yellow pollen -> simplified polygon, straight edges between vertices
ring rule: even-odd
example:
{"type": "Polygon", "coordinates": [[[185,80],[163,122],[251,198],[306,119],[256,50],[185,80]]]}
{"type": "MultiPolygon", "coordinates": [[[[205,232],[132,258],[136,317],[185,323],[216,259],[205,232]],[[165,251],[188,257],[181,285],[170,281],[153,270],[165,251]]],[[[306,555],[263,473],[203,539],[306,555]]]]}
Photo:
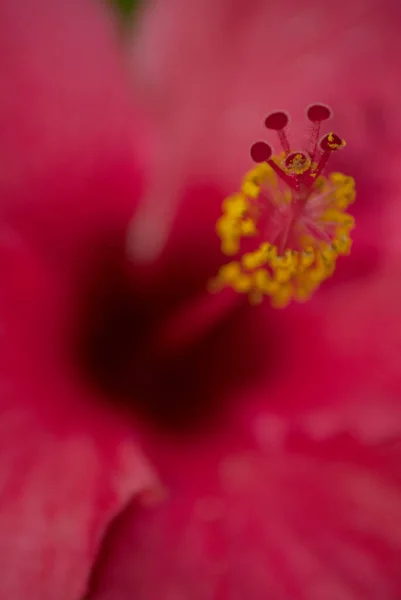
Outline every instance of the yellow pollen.
{"type": "MultiPolygon", "coordinates": [[[[292,238],[292,242],[283,248],[273,239],[269,240],[265,228],[260,225],[264,202],[280,213],[286,206],[290,211],[297,201],[290,189],[283,186],[274,170],[266,163],[261,163],[244,176],[240,192],[225,198],[222,207],[222,214],[216,223],[216,230],[221,242],[222,253],[227,256],[239,255],[237,259],[222,266],[217,275],[210,283],[210,290],[216,292],[228,287],[242,294],[247,294],[252,304],[258,304],[266,297],[270,298],[271,305],[277,308],[283,308],[293,300],[300,302],[308,300],[321,283],[334,273],[338,257],[349,255],[352,243],[350,234],[355,225],[353,217],[346,211],[355,199],[355,183],[353,178],[337,172],[331,173],[327,178],[321,175],[317,177],[305,198],[305,209],[301,216],[293,217],[291,223],[295,223],[294,230],[300,234],[292,238]],[[315,233],[313,229],[300,232],[300,225],[310,222],[321,235],[315,233]],[[240,250],[245,242],[248,249],[241,257],[240,250]],[[249,246],[253,238],[258,238],[253,243],[254,249],[250,251],[249,246]],[[308,214],[308,206],[312,207],[308,214]]],[[[300,154],[293,157],[291,167],[293,173],[299,160],[299,169],[305,162],[305,157],[300,154]]],[[[335,138],[329,136],[329,144],[335,138]]]]}
{"type": "Polygon", "coordinates": [[[346,144],[345,140],[341,140],[341,143],[336,142],[335,139],[334,134],[331,132],[328,136],[327,141],[328,139],[328,145],[331,150],[337,150],[346,146],[346,144]]]}
{"type": "Polygon", "coordinates": [[[301,153],[297,153],[290,159],[284,167],[285,171],[290,174],[295,173],[296,175],[300,175],[306,172],[311,166],[311,162],[310,158],[306,156],[301,153]]]}

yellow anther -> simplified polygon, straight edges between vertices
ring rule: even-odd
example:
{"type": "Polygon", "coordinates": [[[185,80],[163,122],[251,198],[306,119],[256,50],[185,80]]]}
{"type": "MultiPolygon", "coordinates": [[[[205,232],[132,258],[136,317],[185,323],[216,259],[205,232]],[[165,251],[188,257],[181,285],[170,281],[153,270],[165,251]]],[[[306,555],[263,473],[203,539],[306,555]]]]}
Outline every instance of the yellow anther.
{"type": "Polygon", "coordinates": [[[277,248],[275,251],[271,251],[268,256],[268,262],[273,270],[281,268],[287,269],[291,270],[295,264],[289,257],[277,255],[277,248]]]}
{"type": "Polygon", "coordinates": [[[250,171],[247,173],[243,179],[243,183],[247,181],[251,181],[259,185],[267,181],[270,184],[277,184],[277,178],[275,173],[268,163],[264,162],[257,165],[250,171]]]}
{"type": "Polygon", "coordinates": [[[254,199],[258,197],[260,192],[260,186],[255,183],[256,182],[250,181],[244,181],[244,182],[242,186],[242,192],[247,196],[254,199]]]}
{"type": "Polygon", "coordinates": [[[256,226],[253,220],[251,219],[245,219],[239,223],[239,229],[242,235],[245,236],[250,236],[254,235],[257,231],[256,226]]]}
{"type": "Polygon", "coordinates": [[[252,270],[262,266],[266,261],[266,260],[262,252],[259,250],[252,253],[245,254],[242,258],[242,263],[245,268],[249,270],[252,270]]]}
{"type": "Polygon", "coordinates": [[[241,272],[241,267],[239,262],[234,261],[222,266],[219,271],[219,278],[228,283],[230,283],[240,276],[241,272]]]}
{"type": "Polygon", "coordinates": [[[335,263],[335,261],[337,257],[337,253],[333,245],[323,244],[322,244],[320,252],[326,267],[331,266],[334,261],[335,263]]]}
{"type": "Polygon", "coordinates": [[[323,263],[325,271],[325,279],[331,276],[334,272],[337,258],[338,254],[335,249],[332,245],[323,244],[321,248],[320,255],[321,258],[318,259],[318,264],[323,263]]]}
{"type": "Polygon", "coordinates": [[[292,295],[293,290],[291,284],[287,284],[279,287],[278,291],[272,296],[272,306],[276,308],[283,308],[287,306],[290,302],[292,295]]]}
{"type": "Polygon", "coordinates": [[[264,171],[263,167],[265,163],[261,163],[257,165],[254,168],[247,172],[243,178],[242,183],[243,184],[249,181],[255,183],[259,185],[263,182],[264,178],[264,171]]]}
{"type": "Polygon", "coordinates": [[[275,272],[275,280],[279,283],[286,283],[290,281],[293,273],[287,268],[278,268],[275,272]]]}
{"type": "Polygon", "coordinates": [[[277,257],[277,248],[276,246],[269,243],[262,243],[260,247],[260,249],[265,257],[266,260],[274,260],[275,257],[277,257]]]}
{"type": "Polygon", "coordinates": [[[349,205],[353,203],[355,199],[355,192],[353,192],[349,194],[338,194],[337,193],[335,202],[337,207],[341,210],[345,210],[347,209],[349,205]]]}
{"type": "Polygon", "coordinates": [[[312,283],[313,284],[320,284],[326,277],[326,269],[321,267],[319,268],[318,267],[311,269],[309,272],[309,276],[312,283]]]}
{"type": "Polygon", "coordinates": [[[332,173],[330,176],[330,180],[334,186],[335,194],[337,202],[347,202],[347,206],[342,207],[340,208],[345,208],[354,201],[355,197],[355,182],[353,178],[349,176],[346,176],[340,173],[332,173]]]}
{"type": "Polygon", "coordinates": [[[295,251],[287,250],[282,257],[275,254],[272,258],[269,259],[269,264],[272,268],[273,272],[274,281],[280,284],[285,284],[291,281],[292,277],[296,273],[298,262],[298,253],[295,251]]]}
{"type": "Polygon", "coordinates": [[[243,265],[246,269],[251,270],[257,267],[257,257],[256,259],[255,253],[248,253],[243,256],[241,261],[243,265]]]}
{"type": "Polygon", "coordinates": [[[345,210],[355,201],[356,193],[354,189],[345,189],[339,190],[336,194],[336,206],[341,210],[345,210]]]}
{"type": "Polygon", "coordinates": [[[261,290],[264,290],[266,286],[269,282],[270,281],[270,277],[266,269],[259,268],[261,269],[256,270],[253,275],[253,280],[255,287],[261,290]]]}
{"type": "Polygon", "coordinates": [[[349,255],[351,250],[352,242],[347,232],[343,230],[341,230],[336,238],[333,243],[333,246],[339,255],[345,255],[343,256],[349,255]]]}
{"type": "Polygon", "coordinates": [[[222,240],[221,246],[221,250],[224,254],[228,256],[232,256],[238,253],[239,251],[239,242],[238,238],[234,237],[230,238],[227,238],[222,240]]]}
{"type": "Polygon", "coordinates": [[[226,216],[222,216],[217,222],[216,225],[216,229],[217,233],[220,238],[225,238],[230,236],[233,235],[233,229],[235,229],[235,222],[231,219],[226,216]]]}
{"type": "Polygon", "coordinates": [[[323,214],[322,221],[333,223],[338,223],[342,227],[349,231],[354,228],[355,222],[354,218],[350,214],[334,209],[329,209],[323,214]]]}
{"type": "Polygon", "coordinates": [[[216,223],[216,231],[219,237],[224,236],[226,235],[229,229],[229,228],[226,216],[221,216],[216,223]]]}
{"type": "Polygon", "coordinates": [[[272,295],[277,292],[280,286],[278,282],[273,280],[269,274],[266,269],[259,269],[253,273],[253,283],[256,288],[264,293],[268,295],[272,295]]]}
{"type": "Polygon", "coordinates": [[[232,286],[235,291],[242,293],[246,293],[250,291],[252,286],[252,279],[250,275],[242,274],[241,274],[232,282],[232,286]]]}
{"type": "Polygon", "coordinates": [[[225,214],[233,218],[238,218],[242,216],[246,212],[247,208],[247,202],[245,197],[241,194],[234,194],[224,200],[222,207],[225,214]]]}
{"type": "Polygon", "coordinates": [[[282,269],[289,270],[292,274],[295,270],[298,262],[298,257],[297,253],[290,251],[286,251],[284,255],[278,257],[277,254],[269,256],[269,263],[273,269],[282,269]]]}
{"type": "Polygon", "coordinates": [[[338,172],[334,172],[330,174],[329,178],[331,182],[338,186],[350,185],[354,187],[355,183],[354,179],[350,176],[345,175],[342,173],[338,172]]]}
{"type": "Polygon", "coordinates": [[[286,250],[281,258],[281,261],[280,266],[284,268],[287,268],[294,271],[298,263],[298,252],[291,250],[286,250]]]}
{"type": "Polygon", "coordinates": [[[305,251],[302,251],[299,256],[299,266],[301,271],[303,271],[309,268],[315,261],[315,253],[314,248],[310,247],[305,249],[305,251]]]}
{"type": "Polygon", "coordinates": [[[250,171],[246,177],[246,179],[252,180],[256,182],[254,183],[260,184],[263,182],[266,176],[267,172],[271,170],[271,167],[266,163],[259,163],[259,164],[255,166],[255,168],[250,171]]]}
{"type": "Polygon", "coordinates": [[[308,270],[308,276],[310,280],[313,284],[317,284],[324,280],[326,277],[327,268],[322,255],[320,251],[317,251],[316,254],[315,265],[308,270]]]}
{"type": "Polygon", "coordinates": [[[249,198],[256,199],[260,193],[260,187],[263,182],[267,180],[269,181],[270,185],[275,185],[277,181],[276,175],[271,167],[266,163],[261,163],[245,175],[241,188],[242,193],[249,198]]]}

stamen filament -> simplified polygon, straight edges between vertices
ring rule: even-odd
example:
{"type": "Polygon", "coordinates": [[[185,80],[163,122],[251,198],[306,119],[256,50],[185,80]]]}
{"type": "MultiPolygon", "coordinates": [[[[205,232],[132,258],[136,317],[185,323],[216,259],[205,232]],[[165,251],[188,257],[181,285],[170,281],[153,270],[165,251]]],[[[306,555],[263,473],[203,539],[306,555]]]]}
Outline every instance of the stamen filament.
{"type": "Polygon", "coordinates": [[[277,134],[279,138],[282,148],[286,155],[288,155],[289,154],[291,149],[290,146],[288,139],[285,133],[284,129],[277,131],[277,134]]]}
{"type": "Polygon", "coordinates": [[[312,163],[315,161],[316,156],[319,137],[321,124],[320,122],[314,122],[312,126],[311,136],[310,143],[310,149],[309,153],[311,157],[312,163]]]}
{"type": "Polygon", "coordinates": [[[266,128],[272,130],[276,131],[280,141],[282,148],[286,155],[290,152],[290,145],[287,137],[285,131],[285,127],[288,125],[289,119],[288,115],[282,111],[276,111],[268,115],[265,120],[265,124],[266,128]]]}

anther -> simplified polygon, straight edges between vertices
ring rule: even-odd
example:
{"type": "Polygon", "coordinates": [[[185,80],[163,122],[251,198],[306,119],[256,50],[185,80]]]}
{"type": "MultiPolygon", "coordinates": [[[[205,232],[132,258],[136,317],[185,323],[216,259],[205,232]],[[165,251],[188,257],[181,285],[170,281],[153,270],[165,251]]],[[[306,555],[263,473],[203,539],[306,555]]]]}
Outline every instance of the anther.
{"type": "Polygon", "coordinates": [[[288,154],[290,151],[290,145],[287,137],[284,131],[287,126],[289,122],[289,117],[287,113],[283,111],[276,111],[268,115],[265,120],[265,125],[267,129],[273,130],[277,132],[280,142],[285,153],[288,154]]]}

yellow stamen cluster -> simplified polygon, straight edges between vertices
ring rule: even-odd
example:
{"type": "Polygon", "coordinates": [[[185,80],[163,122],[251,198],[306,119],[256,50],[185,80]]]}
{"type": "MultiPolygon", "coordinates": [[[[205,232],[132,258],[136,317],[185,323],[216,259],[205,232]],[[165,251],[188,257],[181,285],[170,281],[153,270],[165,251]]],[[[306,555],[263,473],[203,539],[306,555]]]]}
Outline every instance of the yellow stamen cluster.
{"type": "MultiPolygon", "coordinates": [[[[256,250],[246,253],[239,259],[228,263],[221,267],[216,278],[211,283],[211,291],[218,291],[225,287],[230,287],[240,293],[248,294],[251,303],[260,303],[264,296],[269,296],[273,307],[286,307],[292,299],[299,301],[306,301],[322,282],[333,274],[338,256],[349,254],[351,249],[350,233],[354,226],[354,218],[345,211],[355,198],[355,184],[353,179],[340,173],[333,173],[327,178],[321,176],[313,183],[313,195],[324,195],[326,199],[317,223],[324,232],[328,227],[332,234],[327,242],[310,235],[304,236],[299,242],[297,249],[286,249],[281,256],[277,246],[264,240],[256,250]]],[[[261,163],[245,176],[240,192],[229,197],[222,204],[223,213],[217,223],[217,232],[221,240],[221,251],[229,257],[239,253],[241,239],[258,235],[258,222],[260,214],[257,202],[263,184],[271,189],[273,199],[278,197],[279,183],[277,175],[267,163],[261,163]]],[[[291,203],[293,194],[280,191],[280,203],[291,203]]]]}
{"type": "MultiPolygon", "coordinates": [[[[221,246],[222,252],[226,255],[234,255],[239,251],[241,238],[254,236],[257,232],[255,221],[251,216],[249,200],[244,194],[235,194],[224,201],[222,208],[223,214],[218,221],[216,227],[217,232],[221,240],[221,246]]],[[[247,191],[252,195],[252,188],[247,191]]]]}

